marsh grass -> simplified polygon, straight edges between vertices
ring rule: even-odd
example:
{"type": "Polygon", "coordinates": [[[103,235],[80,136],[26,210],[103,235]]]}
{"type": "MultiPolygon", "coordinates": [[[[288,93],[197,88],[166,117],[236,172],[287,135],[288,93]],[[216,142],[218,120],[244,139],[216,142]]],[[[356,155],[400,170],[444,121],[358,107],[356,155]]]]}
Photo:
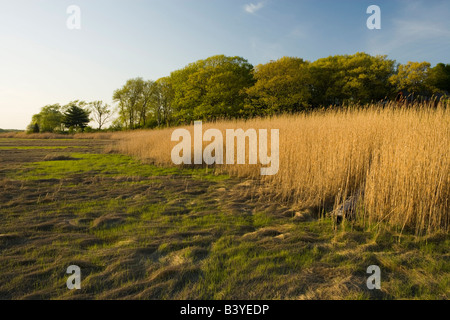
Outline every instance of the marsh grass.
{"type": "MultiPolygon", "coordinates": [[[[225,129],[280,129],[280,169],[277,175],[264,177],[259,176],[259,165],[215,165],[216,172],[224,172],[233,176],[244,177],[262,181],[253,185],[254,191],[263,194],[267,201],[283,201],[300,210],[310,209],[316,217],[335,209],[351,196],[361,195],[358,207],[357,218],[369,228],[388,226],[399,232],[412,232],[418,235],[429,234],[441,230],[448,233],[450,226],[450,160],[450,113],[448,105],[440,104],[436,109],[426,105],[416,105],[406,108],[390,104],[383,107],[373,105],[362,108],[333,109],[296,115],[289,115],[260,119],[225,121],[203,124],[203,132],[210,128],[220,129],[225,138],[225,129]]],[[[177,142],[171,142],[171,134],[175,128],[167,129],[116,133],[111,137],[119,140],[114,149],[119,152],[139,158],[148,162],[172,166],[171,151],[177,142]]],[[[193,126],[185,126],[190,132],[193,137],[193,126]]]]}

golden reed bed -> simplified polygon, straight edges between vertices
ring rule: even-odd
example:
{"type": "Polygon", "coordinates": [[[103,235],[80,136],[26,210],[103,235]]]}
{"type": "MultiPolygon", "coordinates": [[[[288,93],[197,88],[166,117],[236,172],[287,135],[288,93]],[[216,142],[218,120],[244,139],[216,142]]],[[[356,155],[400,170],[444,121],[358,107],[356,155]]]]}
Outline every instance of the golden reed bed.
{"type": "MultiPolygon", "coordinates": [[[[372,106],[364,109],[328,110],[299,115],[288,115],[262,119],[225,121],[203,124],[203,132],[211,127],[221,130],[225,136],[225,129],[279,129],[280,167],[277,175],[260,177],[258,165],[216,165],[216,170],[238,176],[262,180],[258,192],[264,192],[269,202],[273,198],[282,199],[297,208],[335,208],[351,196],[359,195],[358,210],[359,219],[367,225],[372,226],[382,221],[402,231],[406,228],[422,234],[440,230],[448,233],[450,224],[449,204],[450,184],[450,110],[442,104],[435,108],[418,105],[407,108],[399,108],[391,104],[383,108],[372,106]]],[[[171,150],[177,143],[170,140],[175,127],[161,130],[146,130],[113,134],[113,138],[120,140],[116,147],[118,151],[163,165],[172,165],[171,150]]],[[[192,126],[185,127],[192,132],[192,126]]],[[[205,147],[210,142],[203,142],[205,147]]]]}

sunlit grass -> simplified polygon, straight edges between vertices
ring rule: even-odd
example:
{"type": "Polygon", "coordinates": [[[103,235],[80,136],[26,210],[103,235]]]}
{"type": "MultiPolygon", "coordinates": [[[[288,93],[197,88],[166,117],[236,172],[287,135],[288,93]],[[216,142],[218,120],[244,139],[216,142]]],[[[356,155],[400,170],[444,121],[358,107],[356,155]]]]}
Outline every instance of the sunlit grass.
{"type": "Polygon", "coordinates": [[[224,174],[220,175],[214,175],[211,171],[208,173],[202,169],[196,169],[169,167],[160,167],[152,165],[144,165],[138,160],[126,155],[110,154],[98,154],[70,153],[69,156],[74,160],[56,161],[45,161],[26,164],[23,169],[17,172],[10,173],[8,177],[19,179],[31,180],[42,179],[62,179],[74,174],[79,174],[89,172],[111,177],[114,176],[122,176],[130,178],[137,177],[148,177],[159,176],[176,175],[180,176],[185,175],[193,175],[211,181],[221,181],[226,180],[230,177],[224,174]]]}
{"type": "MultiPolygon", "coordinates": [[[[387,225],[401,232],[411,231],[417,234],[432,233],[437,230],[450,231],[450,204],[448,200],[450,195],[450,112],[448,106],[441,105],[434,109],[421,104],[399,109],[394,103],[383,108],[375,105],[365,108],[339,109],[261,119],[226,121],[203,124],[203,132],[212,128],[221,130],[224,137],[226,129],[280,129],[280,170],[276,175],[261,177],[259,173],[260,165],[216,165],[215,170],[235,176],[262,180],[262,184],[254,184],[254,191],[265,195],[267,201],[282,201],[297,208],[314,208],[315,212],[328,212],[336,208],[349,197],[361,194],[360,209],[357,216],[369,229],[387,225]]],[[[111,137],[120,140],[116,148],[120,152],[169,166],[173,165],[171,158],[171,150],[178,143],[170,141],[174,127],[169,129],[118,133],[111,137]]],[[[193,126],[186,126],[192,137],[193,126]]],[[[209,143],[203,142],[204,147],[209,143]]]]}

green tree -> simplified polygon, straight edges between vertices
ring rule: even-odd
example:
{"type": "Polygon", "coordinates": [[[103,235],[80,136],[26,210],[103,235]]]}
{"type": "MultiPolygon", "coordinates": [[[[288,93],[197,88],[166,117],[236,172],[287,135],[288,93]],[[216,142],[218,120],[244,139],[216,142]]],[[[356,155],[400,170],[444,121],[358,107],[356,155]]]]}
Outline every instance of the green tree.
{"type": "Polygon", "coordinates": [[[429,69],[428,77],[427,81],[428,85],[434,93],[450,93],[450,64],[439,63],[433,68],[429,69]]]}
{"type": "Polygon", "coordinates": [[[182,69],[171,73],[170,80],[173,92],[172,108],[174,117],[178,123],[186,123],[196,120],[212,120],[220,118],[230,118],[239,116],[244,108],[245,97],[244,90],[253,85],[254,81],[252,73],[253,67],[244,58],[238,57],[229,57],[222,55],[217,55],[204,60],[200,60],[189,65],[182,69]]]}
{"type": "Polygon", "coordinates": [[[157,80],[156,83],[156,90],[155,101],[154,105],[157,123],[158,126],[168,126],[172,120],[172,112],[173,114],[172,105],[174,97],[174,91],[169,77],[165,77],[157,80]]]}
{"type": "Polygon", "coordinates": [[[387,59],[387,55],[382,55],[372,56],[365,53],[357,53],[349,56],[345,56],[338,62],[341,70],[339,71],[345,74],[341,79],[343,82],[342,89],[344,97],[353,101],[357,101],[362,103],[366,103],[378,101],[389,95],[393,91],[393,87],[389,82],[389,78],[395,73],[395,61],[387,59]]]}
{"type": "Polygon", "coordinates": [[[327,106],[338,103],[345,98],[341,93],[339,77],[338,56],[331,57],[320,59],[310,64],[309,69],[311,80],[310,85],[311,99],[311,103],[314,107],[321,106],[327,106]]]}
{"type": "Polygon", "coordinates": [[[61,111],[61,106],[58,104],[51,105],[47,105],[41,108],[41,111],[37,114],[33,115],[32,120],[28,128],[29,130],[31,127],[33,132],[39,129],[39,132],[54,132],[62,130],[62,121],[63,115],[61,111]]]}
{"type": "Polygon", "coordinates": [[[109,105],[105,104],[101,101],[94,101],[89,103],[89,107],[93,116],[93,120],[98,123],[98,130],[101,130],[103,126],[109,120],[112,115],[112,113],[109,105]]]}
{"type": "Polygon", "coordinates": [[[291,112],[303,110],[308,107],[311,96],[309,85],[310,81],[310,76],[308,68],[309,63],[300,58],[284,57],[278,60],[256,66],[254,72],[254,76],[256,83],[245,91],[248,96],[248,101],[245,112],[247,116],[262,115],[269,115],[282,112],[291,112]]]}
{"type": "Polygon", "coordinates": [[[119,117],[128,129],[134,129],[137,123],[136,122],[138,118],[137,114],[138,110],[138,101],[139,101],[143,86],[143,80],[144,79],[140,78],[133,79],[127,80],[126,84],[121,88],[116,90],[113,95],[113,101],[118,102],[119,110],[119,117]]]}
{"type": "Polygon", "coordinates": [[[129,79],[123,87],[115,91],[113,95],[113,101],[118,103],[119,114],[119,118],[125,126],[130,129],[134,129],[140,127],[146,127],[148,119],[154,116],[151,112],[156,92],[156,84],[152,81],[145,81],[139,77],[140,78],[129,79]]]}
{"type": "Polygon", "coordinates": [[[192,94],[192,81],[190,81],[189,88],[187,84],[191,75],[195,74],[199,67],[196,64],[192,63],[182,69],[174,71],[170,74],[169,81],[172,87],[173,93],[173,97],[172,101],[174,124],[184,123],[188,123],[194,119],[193,111],[195,108],[197,103],[196,96],[192,94]]]}
{"type": "Polygon", "coordinates": [[[406,64],[399,64],[396,73],[390,77],[390,82],[395,85],[398,91],[402,90],[406,90],[411,93],[429,95],[432,90],[428,83],[428,78],[431,64],[428,62],[409,62],[406,64]]]}
{"type": "Polygon", "coordinates": [[[155,104],[157,96],[158,86],[154,81],[148,80],[144,82],[142,88],[141,98],[138,105],[139,107],[138,111],[139,113],[139,126],[144,127],[151,127],[151,124],[147,123],[151,119],[157,118],[157,113],[155,104]]]}
{"type": "Polygon", "coordinates": [[[37,122],[34,122],[30,123],[27,127],[26,132],[29,133],[39,133],[40,129],[39,131],[39,124],[37,122]]]}
{"type": "Polygon", "coordinates": [[[74,104],[67,108],[67,110],[64,114],[63,123],[67,128],[78,128],[82,130],[80,131],[84,131],[84,129],[88,124],[90,122],[89,115],[89,111],[86,110],[74,104]]]}
{"type": "Polygon", "coordinates": [[[395,70],[395,61],[387,59],[387,56],[380,55],[374,56],[364,53],[359,52],[353,55],[338,55],[317,60],[310,65],[311,85],[311,103],[316,106],[321,105],[341,104],[345,102],[352,102],[367,103],[373,101],[378,101],[390,95],[393,91],[394,87],[389,81],[395,70]]]}

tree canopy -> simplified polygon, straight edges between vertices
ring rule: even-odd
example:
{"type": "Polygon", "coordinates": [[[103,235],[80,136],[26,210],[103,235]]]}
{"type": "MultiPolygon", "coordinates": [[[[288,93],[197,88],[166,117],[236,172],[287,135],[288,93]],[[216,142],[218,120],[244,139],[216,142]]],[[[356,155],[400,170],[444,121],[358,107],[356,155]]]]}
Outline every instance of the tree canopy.
{"type": "Polygon", "coordinates": [[[196,120],[212,120],[220,118],[230,118],[238,116],[244,106],[245,96],[243,89],[247,88],[253,85],[254,81],[252,73],[253,66],[246,60],[240,57],[229,57],[222,55],[218,55],[191,64],[180,70],[172,72],[168,80],[171,84],[173,92],[173,99],[172,104],[174,121],[180,123],[187,123],[196,120]]]}
{"type": "Polygon", "coordinates": [[[62,123],[63,115],[61,111],[61,106],[58,104],[53,104],[51,105],[47,105],[41,108],[41,111],[37,114],[33,115],[31,124],[28,129],[34,132],[54,132],[62,129],[62,123]]]}
{"type": "Polygon", "coordinates": [[[431,91],[433,91],[429,86],[427,81],[429,74],[431,66],[429,62],[409,62],[404,65],[399,64],[397,72],[390,77],[390,81],[397,89],[402,90],[406,90],[411,93],[423,94],[427,94],[431,91]]]}
{"type": "Polygon", "coordinates": [[[75,104],[72,104],[67,107],[67,111],[64,114],[64,116],[62,122],[67,128],[80,129],[81,129],[82,132],[84,129],[90,121],[89,116],[89,111],[83,109],[75,104]]]}
{"type": "Polygon", "coordinates": [[[291,112],[300,111],[308,107],[311,96],[309,84],[310,82],[309,63],[299,58],[284,57],[278,60],[256,66],[254,72],[255,84],[251,87],[247,88],[245,92],[248,96],[245,112],[248,115],[269,115],[281,112],[291,112]]]}
{"type": "Polygon", "coordinates": [[[119,111],[119,118],[126,128],[132,129],[146,127],[150,116],[155,116],[155,109],[156,87],[155,82],[150,80],[146,81],[139,77],[127,81],[123,87],[114,91],[113,97],[113,101],[118,103],[119,111]]]}
{"type": "Polygon", "coordinates": [[[351,102],[368,103],[372,101],[379,101],[392,94],[395,89],[393,85],[389,83],[389,79],[395,72],[395,61],[387,59],[387,56],[371,56],[365,53],[357,53],[353,55],[339,55],[326,58],[320,59],[312,63],[310,68],[311,78],[311,102],[312,106],[323,105],[341,104],[345,102],[351,102]]]}
{"type": "Polygon", "coordinates": [[[435,67],[430,69],[428,75],[428,86],[434,93],[439,92],[445,92],[450,93],[450,64],[438,63],[435,67]]]}
{"type": "Polygon", "coordinates": [[[101,130],[102,128],[112,115],[112,113],[109,105],[108,104],[104,104],[103,101],[93,101],[88,104],[92,115],[93,115],[93,119],[98,125],[98,130],[101,130]]]}

